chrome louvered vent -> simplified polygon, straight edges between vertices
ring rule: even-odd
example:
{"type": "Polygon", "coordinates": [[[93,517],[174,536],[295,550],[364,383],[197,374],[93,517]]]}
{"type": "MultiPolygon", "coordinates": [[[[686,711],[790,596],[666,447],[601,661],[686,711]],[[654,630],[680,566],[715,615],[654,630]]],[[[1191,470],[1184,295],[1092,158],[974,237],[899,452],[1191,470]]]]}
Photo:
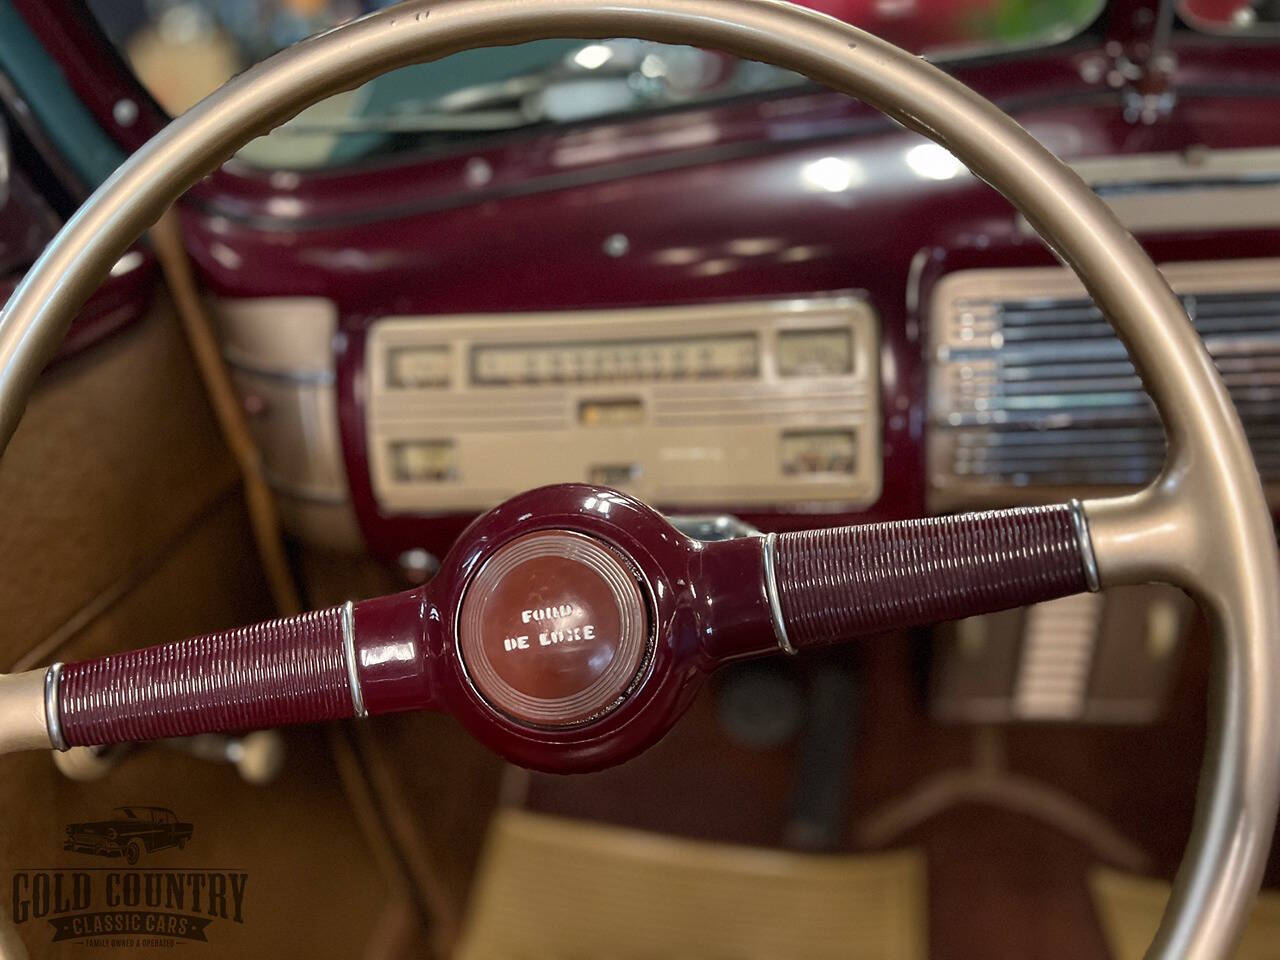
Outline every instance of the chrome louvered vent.
{"type": "MultiPolygon", "coordinates": [[[[1165,441],[1153,407],[1111,327],[1069,274],[1057,269],[959,272],[940,283],[932,320],[930,474],[935,506],[949,508],[978,502],[1037,499],[1053,487],[1098,488],[1138,485],[1154,477],[1163,462],[1165,441]]],[[[1280,261],[1238,261],[1227,263],[1169,265],[1164,269],[1224,377],[1249,436],[1265,484],[1280,487],[1280,261]]]]}

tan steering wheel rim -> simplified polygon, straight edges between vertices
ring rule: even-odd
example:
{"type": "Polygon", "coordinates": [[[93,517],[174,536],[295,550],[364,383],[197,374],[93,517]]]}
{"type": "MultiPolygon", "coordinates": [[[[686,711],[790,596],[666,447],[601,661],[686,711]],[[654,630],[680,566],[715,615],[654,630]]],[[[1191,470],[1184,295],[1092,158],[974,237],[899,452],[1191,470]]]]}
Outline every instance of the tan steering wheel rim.
{"type": "Polygon", "coordinates": [[[943,145],[1008,198],[1076,272],[1123,340],[1165,423],[1170,457],[1158,481],[1135,495],[1084,504],[1103,586],[1154,580],[1170,581],[1192,591],[1212,617],[1218,641],[1210,733],[1193,834],[1149,957],[1214,958],[1227,957],[1238,938],[1266,864],[1280,791],[1280,644],[1280,571],[1269,511],[1239,419],[1212,362],[1178,302],[1147,256],[1106,207],[1075,174],[991,104],[926,62],[840,21],[774,0],[444,0],[401,4],[293,46],[239,76],[172,123],[128,160],[99,188],[52,242],[0,314],[0,449],[10,439],[42,368],[55,352],[76,313],[126,249],[189,187],[249,141],[318,101],[396,67],[435,59],[468,48],[555,37],[601,38],[627,36],[710,47],[787,67],[860,99],[943,145]]]}

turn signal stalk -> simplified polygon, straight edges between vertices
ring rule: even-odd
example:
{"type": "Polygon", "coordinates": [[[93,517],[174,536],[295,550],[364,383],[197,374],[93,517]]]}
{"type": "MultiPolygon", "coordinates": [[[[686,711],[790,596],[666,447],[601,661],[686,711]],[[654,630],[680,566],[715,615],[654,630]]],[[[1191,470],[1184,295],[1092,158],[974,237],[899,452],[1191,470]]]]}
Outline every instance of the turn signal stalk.
{"type": "Polygon", "coordinates": [[[514,762],[551,771],[588,770],[618,762],[649,746],[673,724],[707,673],[729,660],[846,641],[870,634],[1047,600],[1098,587],[1085,519],[1078,504],[1017,509],[704,543],[688,538],[635,498],[604,488],[565,484],[524,493],[489,512],[467,530],[431,582],[412,591],[178,642],[50,668],[45,677],[45,716],[50,742],[58,748],[251,729],[412,709],[442,710],[456,715],[478,738],[514,762]]]}

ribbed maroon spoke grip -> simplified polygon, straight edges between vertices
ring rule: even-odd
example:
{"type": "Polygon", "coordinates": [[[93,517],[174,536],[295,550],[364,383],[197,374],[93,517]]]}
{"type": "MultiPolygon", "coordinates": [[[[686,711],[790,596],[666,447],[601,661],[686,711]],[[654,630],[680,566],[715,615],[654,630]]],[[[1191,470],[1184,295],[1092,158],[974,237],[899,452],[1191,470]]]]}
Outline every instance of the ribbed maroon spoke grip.
{"type": "Polygon", "coordinates": [[[1062,505],[974,513],[956,516],[863,525],[780,535],[776,544],[776,574],[782,613],[790,642],[796,648],[850,639],[864,634],[991,612],[1081,592],[1087,588],[1080,548],[1069,507],[1062,505]]]}
{"type": "Polygon", "coordinates": [[[353,716],[353,708],[343,650],[340,607],[181,641],[112,655],[97,660],[66,664],[62,667],[59,704],[63,734],[68,745],[93,745],[191,735],[204,732],[245,730],[353,716]]]}

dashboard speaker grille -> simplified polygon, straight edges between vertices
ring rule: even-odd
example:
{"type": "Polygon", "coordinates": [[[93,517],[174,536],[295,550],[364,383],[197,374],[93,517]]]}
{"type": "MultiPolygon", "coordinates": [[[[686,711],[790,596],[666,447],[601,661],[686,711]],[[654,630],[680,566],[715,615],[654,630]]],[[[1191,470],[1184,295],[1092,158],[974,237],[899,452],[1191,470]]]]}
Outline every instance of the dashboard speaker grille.
{"type": "MultiPolygon", "coordinates": [[[[1121,345],[1099,310],[1064,270],[1013,270],[957,272],[940,283],[933,308],[929,456],[933,506],[942,508],[1055,497],[1060,489],[1138,486],[1155,476],[1163,462],[1166,444],[1156,413],[1121,345]]],[[[1280,486],[1280,261],[1237,261],[1228,263],[1170,265],[1164,269],[1223,376],[1242,419],[1265,483],[1272,489],[1280,486]]]]}

